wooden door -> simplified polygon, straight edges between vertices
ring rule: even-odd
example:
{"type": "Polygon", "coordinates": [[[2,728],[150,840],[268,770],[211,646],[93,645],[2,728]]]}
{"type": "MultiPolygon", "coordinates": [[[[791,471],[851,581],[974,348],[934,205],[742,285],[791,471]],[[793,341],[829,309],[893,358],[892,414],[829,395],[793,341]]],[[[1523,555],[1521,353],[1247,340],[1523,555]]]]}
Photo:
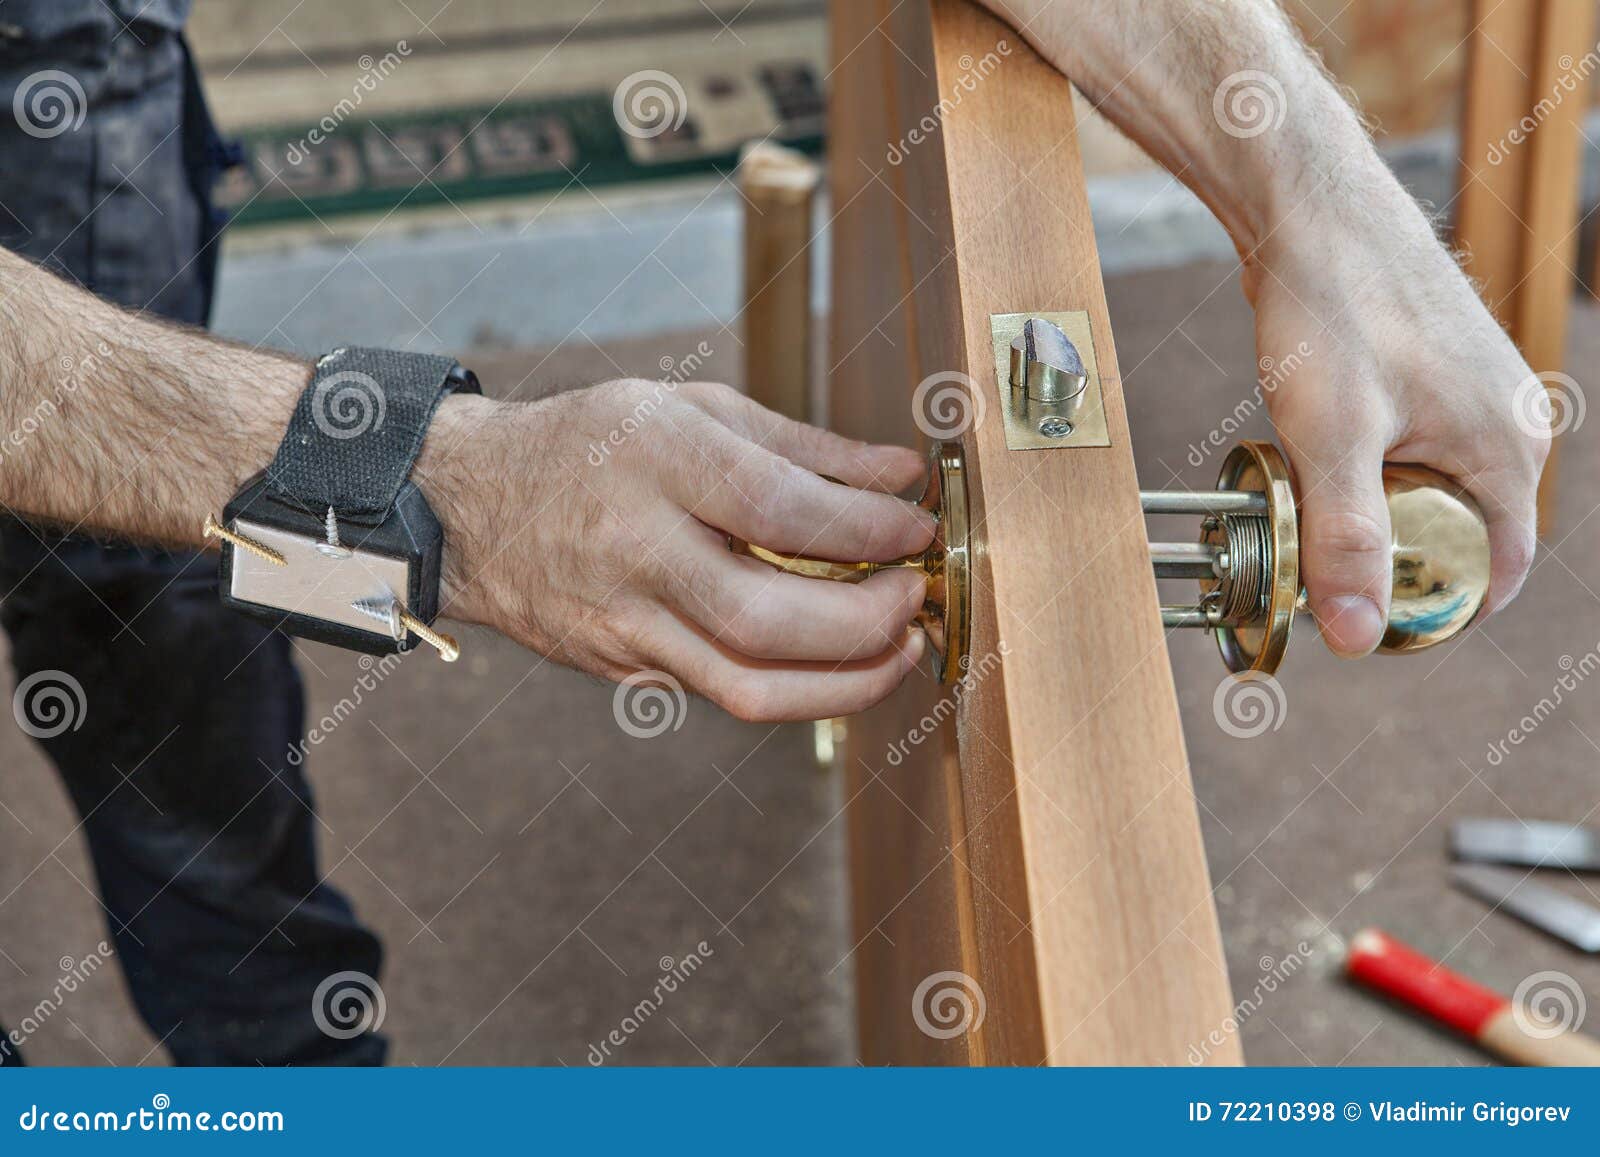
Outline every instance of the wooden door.
{"type": "MultiPolygon", "coordinates": [[[[1475,0],[1468,13],[1467,70],[1464,83],[1455,242],[1487,305],[1508,331],[1531,367],[1547,383],[1557,436],[1540,481],[1537,525],[1541,534],[1549,532],[1554,519],[1557,450],[1576,403],[1563,370],[1579,242],[1586,100],[1560,101],[1561,83],[1595,43],[1596,9],[1592,0],[1549,0],[1509,5],[1490,0],[1475,0]]],[[[1600,285],[1599,262],[1591,281],[1600,285]]]]}
{"type": "Polygon", "coordinates": [[[831,425],[858,438],[917,441],[912,395],[931,375],[966,375],[983,413],[962,432],[974,526],[972,661],[964,687],[944,689],[924,672],[881,708],[850,720],[845,748],[860,1042],[865,1063],[1146,1064],[1240,1061],[1233,1011],[1164,639],[1076,138],[1072,90],[1009,29],[965,0],[837,0],[832,6],[830,165],[833,302],[828,363],[831,425]],[[1087,310],[1098,359],[1110,446],[1008,450],[1000,414],[989,318],[998,313],[1087,310]]]}

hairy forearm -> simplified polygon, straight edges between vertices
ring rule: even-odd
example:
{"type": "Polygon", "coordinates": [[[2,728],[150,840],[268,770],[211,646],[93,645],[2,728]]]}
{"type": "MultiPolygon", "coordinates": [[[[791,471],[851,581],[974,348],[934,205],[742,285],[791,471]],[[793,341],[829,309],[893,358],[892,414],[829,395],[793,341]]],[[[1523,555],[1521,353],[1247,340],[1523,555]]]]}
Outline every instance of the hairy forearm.
{"type": "MultiPolygon", "coordinates": [[[[1351,205],[1401,204],[1405,194],[1380,162],[1360,120],[1306,48],[1275,0],[1144,0],[1131,4],[1108,4],[1100,0],[984,0],[988,7],[1018,27],[1038,51],[1070,77],[1090,102],[1207,202],[1246,255],[1268,242],[1287,221],[1346,212],[1351,205]]],[[[1410,226],[1419,225],[1421,216],[1412,212],[1410,226]]]]}
{"type": "MultiPolygon", "coordinates": [[[[307,359],[222,340],[200,330],[122,310],[0,248],[0,509],[36,522],[127,541],[177,547],[216,546],[201,535],[207,513],[219,516],[230,498],[272,459],[313,368],[307,359]]],[[[473,396],[452,396],[441,403],[413,474],[445,525],[444,596],[451,617],[479,620],[484,616],[474,568],[465,558],[492,534],[476,457],[504,404],[473,396]]]]}
{"type": "Polygon", "coordinates": [[[0,249],[0,501],[9,511],[35,520],[131,540],[175,546],[199,546],[204,515],[219,511],[242,482],[270,459],[310,369],[304,360],[221,341],[200,331],[123,311],[11,254],[0,249]]]}
{"type": "MultiPolygon", "coordinates": [[[[926,637],[911,626],[926,601],[922,577],[899,567],[850,587],[779,574],[727,548],[730,536],[791,553],[883,561],[925,551],[935,527],[924,509],[893,496],[923,475],[922,457],[906,449],[860,444],[789,421],[712,382],[623,380],[521,404],[456,393],[440,401],[411,473],[444,528],[442,614],[484,624],[560,662],[620,680],[637,676],[699,691],[746,719],[769,721],[836,717],[874,704],[899,684],[924,651],[926,637]]],[[[0,250],[0,504],[27,518],[133,541],[200,546],[204,522],[272,459],[312,371],[306,360],[246,348],[120,310],[0,250]]]]}

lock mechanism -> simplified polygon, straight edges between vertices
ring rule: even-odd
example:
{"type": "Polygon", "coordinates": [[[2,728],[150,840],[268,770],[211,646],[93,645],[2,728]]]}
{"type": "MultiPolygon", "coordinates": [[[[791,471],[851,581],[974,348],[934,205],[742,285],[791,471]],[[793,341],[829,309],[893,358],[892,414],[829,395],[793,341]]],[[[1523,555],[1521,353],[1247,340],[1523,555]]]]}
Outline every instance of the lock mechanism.
{"type": "Polygon", "coordinates": [[[915,621],[927,636],[940,683],[953,684],[967,668],[970,614],[970,571],[968,493],[963,452],[960,442],[936,442],[930,456],[929,480],[919,504],[936,518],[935,538],[923,552],[887,562],[843,562],[783,554],[731,537],[730,550],[758,559],[788,573],[845,582],[861,582],[883,569],[912,568],[925,574],[927,587],[923,605],[915,621]]]}
{"type": "MultiPolygon", "coordinates": [[[[1299,527],[1295,493],[1284,458],[1272,444],[1244,440],[1226,456],[1216,491],[1142,491],[1139,497],[1144,514],[1200,516],[1198,542],[1149,544],[1156,577],[1198,579],[1200,598],[1194,605],[1161,606],[1163,626],[1213,631],[1225,664],[1234,674],[1275,672],[1282,660],[1296,614],[1306,608],[1299,566],[1299,527]]],[[[1490,557],[1486,522],[1472,498],[1445,476],[1419,466],[1385,464],[1382,476],[1393,534],[1391,612],[1378,650],[1403,654],[1428,648],[1460,635],[1485,603],[1489,587],[1490,557]]],[[[734,538],[729,548],[794,575],[857,583],[886,568],[909,567],[924,573],[928,588],[917,622],[927,634],[941,683],[954,684],[968,666],[971,587],[971,552],[967,481],[961,443],[935,443],[928,486],[920,502],[938,521],[934,540],[924,552],[887,562],[846,562],[783,554],[734,538]]]]}
{"type": "MultiPolygon", "coordinates": [[[[1224,663],[1233,673],[1274,673],[1282,660],[1296,613],[1306,607],[1300,582],[1298,518],[1294,491],[1283,455],[1269,443],[1243,441],[1226,456],[1215,492],[1156,491],[1139,494],[1145,514],[1199,515],[1202,519],[1197,543],[1151,543],[1150,551],[1157,578],[1198,578],[1201,597],[1195,605],[1161,607],[1163,626],[1214,631],[1224,663]]],[[[1392,533],[1392,588],[1389,618],[1378,650],[1387,653],[1407,653],[1432,647],[1462,633],[1483,606],[1489,590],[1490,554],[1485,519],[1473,499],[1445,476],[1420,466],[1385,464],[1382,474],[1392,533]]]]}
{"type": "Polygon", "coordinates": [[[1110,441],[1089,314],[1079,311],[991,314],[991,335],[1000,407],[1007,447],[1013,451],[1110,446],[1110,441]]]}

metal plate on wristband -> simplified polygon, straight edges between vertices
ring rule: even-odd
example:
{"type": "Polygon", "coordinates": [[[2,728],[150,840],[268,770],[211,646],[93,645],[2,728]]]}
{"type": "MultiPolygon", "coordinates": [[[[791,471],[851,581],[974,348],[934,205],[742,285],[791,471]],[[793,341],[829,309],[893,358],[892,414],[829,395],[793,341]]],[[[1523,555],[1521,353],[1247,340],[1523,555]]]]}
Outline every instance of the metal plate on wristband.
{"type": "Polygon", "coordinates": [[[244,551],[233,552],[229,593],[235,599],[339,624],[381,638],[393,638],[390,628],[355,606],[360,602],[388,598],[411,589],[408,561],[345,544],[343,558],[325,553],[325,542],[241,517],[234,519],[232,530],[277,552],[286,563],[280,566],[244,551]]]}

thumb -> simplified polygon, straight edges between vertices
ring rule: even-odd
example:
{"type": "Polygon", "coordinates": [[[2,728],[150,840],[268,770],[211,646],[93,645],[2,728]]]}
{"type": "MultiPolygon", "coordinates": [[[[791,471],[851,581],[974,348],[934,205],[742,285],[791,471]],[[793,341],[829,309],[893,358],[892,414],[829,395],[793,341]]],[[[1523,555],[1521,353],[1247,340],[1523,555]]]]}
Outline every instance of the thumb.
{"type": "Polygon", "coordinates": [[[1294,469],[1300,486],[1300,521],[1302,580],[1324,641],[1337,654],[1348,659],[1366,655],[1379,644],[1387,621],[1392,579],[1392,543],[1389,516],[1382,485],[1382,446],[1375,439],[1352,449],[1339,461],[1319,462],[1315,456],[1300,455],[1294,469]]]}

